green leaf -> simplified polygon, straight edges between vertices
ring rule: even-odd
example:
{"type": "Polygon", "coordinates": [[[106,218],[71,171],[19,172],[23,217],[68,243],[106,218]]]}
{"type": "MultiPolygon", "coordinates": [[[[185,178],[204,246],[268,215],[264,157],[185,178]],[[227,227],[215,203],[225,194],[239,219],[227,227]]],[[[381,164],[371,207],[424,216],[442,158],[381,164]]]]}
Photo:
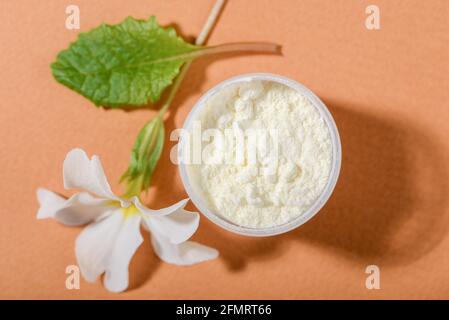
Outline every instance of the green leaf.
{"type": "Polygon", "coordinates": [[[163,28],[158,25],[155,16],[145,20],[139,20],[129,17],[122,22],[116,25],[103,24],[87,33],[81,33],[77,41],[71,44],[69,48],[59,53],[56,60],[50,67],[56,80],[86,97],[98,105],[110,107],[133,106],[140,106],[158,100],[165,88],[169,86],[177,75],[183,63],[195,57],[194,51],[201,51],[201,47],[187,43],[177,35],[173,28],[163,28]]]}
{"type": "Polygon", "coordinates": [[[125,195],[126,197],[130,197],[134,195],[139,195],[141,191],[147,190],[150,184],[152,175],[154,171],[162,152],[164,143],[164,126],[162,117],[158,116],[146,124],[139,133],[132,150],[130,163],[128,168],[121,178],[122,181],[126,181],[128,189],[125,195]]]}

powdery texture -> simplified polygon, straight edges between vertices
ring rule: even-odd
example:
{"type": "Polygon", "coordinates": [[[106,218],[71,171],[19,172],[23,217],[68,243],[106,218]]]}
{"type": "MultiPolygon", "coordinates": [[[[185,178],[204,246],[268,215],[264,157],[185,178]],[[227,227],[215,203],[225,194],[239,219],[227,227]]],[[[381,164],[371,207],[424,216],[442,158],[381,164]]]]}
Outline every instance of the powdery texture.
{"type": "MultiPolygon", "coordinates": [[[[203,130],[211,128],[216,128],[224,133],[226,129],[239,128],[243,130],[250,129],[277,130],[279,150],[277,163],[263,153],[274,149],[272,145],[258,145],[257,163],[249,160],[246,151],[243,163],[219,164],[204,164],[221,156],[227,157],[235,155],[235,144],[222,146],[215,139],[206,148],[203,141],[203,165],[187,165],[187,171],[195,189],[205,200],[210,209],[224,218],[238,225],[253,228],[264,228],[283,224],[303,214],[310,208],[324,190],[330,174],[332,158],[332,147],[329,129],[318,111],[306,97],[289,87],[278,83],[265,81],[251,81],[230,86],[221,90],[208,100],[198,116],[203,130]]],[[[251,146],[251,142],[244,147],[251,146]]]]}

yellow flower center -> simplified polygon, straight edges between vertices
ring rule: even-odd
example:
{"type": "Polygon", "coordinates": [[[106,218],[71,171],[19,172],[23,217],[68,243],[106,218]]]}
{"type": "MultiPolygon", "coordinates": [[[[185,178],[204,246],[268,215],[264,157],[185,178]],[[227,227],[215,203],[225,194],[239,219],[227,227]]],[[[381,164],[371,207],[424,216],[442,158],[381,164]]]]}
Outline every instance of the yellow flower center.
{"type": "Polygon", "coordinates": [[[136,214],[139,214],[140,212],[137,207],[133,204],[131,203],[129,207],[126,208],[122,207],[119,201],[111,201],[110,200],[109,205],[120,208],[125,218],[129,217],[136,214]]]}
{"type": "Polygon", "coordinates": [[[122,208],[122,212],[126,218],[133,215],[137,214],[141,213],[140,212],[137,207],[133,204],[130,205],[130,206],[126,208],[122,208]]]}

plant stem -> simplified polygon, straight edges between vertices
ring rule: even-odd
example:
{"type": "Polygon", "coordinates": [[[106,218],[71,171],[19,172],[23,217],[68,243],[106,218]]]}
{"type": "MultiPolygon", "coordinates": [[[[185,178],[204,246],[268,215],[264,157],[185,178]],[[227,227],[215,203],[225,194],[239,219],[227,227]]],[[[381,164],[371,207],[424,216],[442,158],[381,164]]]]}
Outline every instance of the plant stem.
{"type": "MultiPolygon", "coordinates": [[[[226,1],[227,0],[217,0],[209,14],[208,18],[195,42],[196,45],[203,45],[210,33],[217,20],[218,17],[226,1]]],[[[191,61],[187,61],[182,68],[179,75],[176,78],[171,88],[167,99],[162,106],[159,113],[162,116],[167,111],[171,104],[173,100],[175,95],[179,88],[191,64],[191,61]]]]}
{"type": "Polygon", "coordinates": [[[197,45],[203,45],[208,37],[217,20],[218,17],[223,7],[226,2],[226,0],[217,0],[214,5],[214,6],[210,12],[207,20],[195,41],[196,46],[197,45]]]}
{"type": "MultiPolygon", "coordinates": [[[[172,85],[169,89],[168,95],[161,107],[157,116],[157,120],[163,125],[163,116],[171,105],[178,90],[184,78],[187,73],[193,59],[205,55],[221,53],[242,51],[251,52],[257,52],[276,53],[280,52],[280,46],[269,43],[232,43],[208,47],[201,47],[194,51],[176,56],[158,60],[154,60],[149,63],[156,63],[174,60],[186,61],[172,85]]],[[[137,158],[144,161],[148,161],[155,165],[160,157],[160,152],[153,155],[155,140],[160,131],[152,127],[147,129],[143,137],[139,134],[136,144],[141,143],[137,151],[137,158]]],[[[140,192],[147,188],[147,184],[142,180],[150,178],[154,169],[154,165],[149,169],[145,166],[145,179],[142,172],[139,172],[136,177],[134,173],[132,175],[128,172],[140,171],[140,169],[135,169],[131,163],[129,169],[125,172],[124,176],[129,178],[128,174],[133,177],[128,180],[126,193],[126,197],[139,196],[140,192]]],[[[207,20],[195,42],[196,45],[202,46],[208,37],[226,1],[227,0],[217,0],[207,20]]],[[[154,118],[144,126],[151,125],[156,118],[154,118]]]]}
{"type": "MultiPolygon", "coordinates": [[[[197,45],[202,45],[206,40],[218,17],[221,10],[225,4],[226,0],[217,0],[214,5],[205,24],[202,29],[195,43],[197,45]]],[[[160,117],[161,119],[171,104],[179,88],[182,81],[190,66],[191,61],[187,61],[189,62],[185,63],[170,89],[169,93],[158,114],[157,117],[160,117]]],[[[136,178],[128,181],[125,194],[123,196],[126,198],[130,198],[134,196],[140,197],[140,194],[142,190],[143,179],[143,175],[140,175],[136,178]]],[[[149,136],[153,130],[150,130],[149,136]]],[[[146,140],[149,137],[145,137],[146,140]]]]}

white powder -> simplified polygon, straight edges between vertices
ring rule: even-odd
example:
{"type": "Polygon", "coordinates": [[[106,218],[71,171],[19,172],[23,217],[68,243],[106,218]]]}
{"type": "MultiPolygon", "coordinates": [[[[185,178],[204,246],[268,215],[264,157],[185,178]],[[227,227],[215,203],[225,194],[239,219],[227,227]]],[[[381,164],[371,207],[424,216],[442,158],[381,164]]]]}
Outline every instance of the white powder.
{"type": "Polygon", "coordinates": [[[206,164],[223,157],[234,157],[238,151],[236,143],[224,144],[214,138],[205,149],[203,141],[203,163],[198,165],[186,165],[187,171],[194,188],[204,199],[209,208],[217,214],[238,225],[253,228],[262,228],[283,224],[304,213],[317,199],[323,191],[330,175],[332,156],[332,145],[328,127],[318,111],[308,99],[290,87],[275,82],[263,81],[251,81],[230,86],[221,90],[209,99],[196,120],[200,120],[203,131],[210,128],[216,128],[225,135],[225,129],[247,129],[267,132],[272,141],[268,145],[257,141],[258,151],[257,162],[250,160],[247,150],[255,145],[250,142],[245,143],[243,161],[239,163],[206,164]],[[277,161],[266,155],[275,149],[273,132],[277,132],[277,137],[279,149],[277,161]]]}

